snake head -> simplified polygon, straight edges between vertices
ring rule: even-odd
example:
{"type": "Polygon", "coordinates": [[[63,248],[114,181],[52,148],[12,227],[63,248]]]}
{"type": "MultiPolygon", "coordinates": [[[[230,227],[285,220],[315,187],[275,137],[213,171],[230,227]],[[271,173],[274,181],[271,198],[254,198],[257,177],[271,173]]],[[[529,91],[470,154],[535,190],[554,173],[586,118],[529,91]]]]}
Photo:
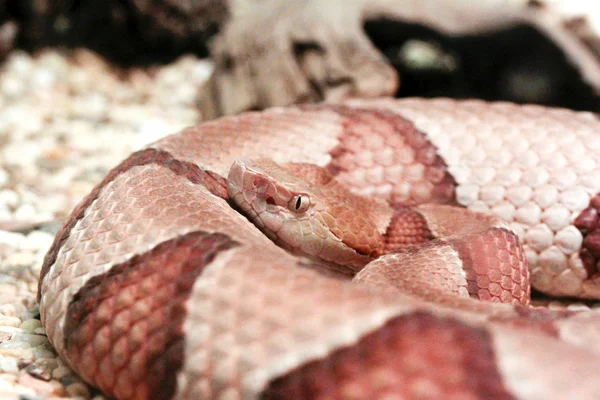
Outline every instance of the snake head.
{"type": "Polygon", "coordinates": [[[230,169],[228,179],[228,189],[230,196],[246,216],[269,237],[278,244],[294,253],[324,262],[344,266],[352,272],[359,270],[374,257],[380,254],[382,239],[367,204],[363,198],[348,191],[336,182],[328,171],[311,164],[295,163],[280,165],[269,159],[237,160],[230,169]]]}

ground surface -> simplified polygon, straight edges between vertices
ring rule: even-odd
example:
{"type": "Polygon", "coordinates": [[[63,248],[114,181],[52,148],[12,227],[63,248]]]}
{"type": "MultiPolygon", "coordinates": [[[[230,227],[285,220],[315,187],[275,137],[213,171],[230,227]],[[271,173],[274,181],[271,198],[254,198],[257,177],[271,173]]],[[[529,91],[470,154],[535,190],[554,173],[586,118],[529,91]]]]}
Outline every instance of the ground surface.
{"type": "Polygon", "coordinates": [[[42,260],[57,230],[70,211],[111,168],[133,151],[163,136],[198,122],[200,117],[194,104],[197,87],[209,76],[210,64],[192,57],[184,57],[169,66],[142,70],[118,71],[88,51],[78,51],[69,55],[54,52],[43,52],[33,57],[23,53],[14,53],[0,68],[0,399],[103,398],[80,381],[66,365],[57,358],[41,327],[36,301],[37,282],[42,260]]]}

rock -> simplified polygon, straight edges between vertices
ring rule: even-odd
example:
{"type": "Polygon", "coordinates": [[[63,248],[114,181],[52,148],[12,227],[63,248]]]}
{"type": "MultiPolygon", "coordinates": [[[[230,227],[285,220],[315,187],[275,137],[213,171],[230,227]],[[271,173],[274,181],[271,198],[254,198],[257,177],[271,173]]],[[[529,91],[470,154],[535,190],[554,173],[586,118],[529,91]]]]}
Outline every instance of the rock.
{"type": "MultiPolygon", "coordinates": [[[[20,325],[19,327],[28,333],[34,333],[35,329],[38,328],[42,327],[42,322],[38,319],[28,319],[30,320],[23,321],[20,325]]],[[[35,335],[33,336],[37,336],[39,335],[35,335]]]]}
{"type": "Polygon", "coordinates": [[[54,235],[48,233],[40,230],[36,230],[29,233],[26,237],[26,241],[22,244],[21,248],[23,249],[39,251],[47,251],[54,239],[54,235]]]}
{"type": "Polygon", "coordinates": [[[15,374],[5,373],[0,373],[0,382],[15,383],[17,379],[17,377],[15,374]]]}
{"type": "Polygon", "coordinates": [[[64,365],[60,365],[52,371],[52,378],[57,379],[61,379],[65,377],[69,376],[73,374],[72,370],[68,367],[64,365]]]}
{"type": "Polygon", "coordinates": [[[49,350],[53,348],[52,347],[49,343],[45,343],[47,344],[37,346],[33,350],[33,355],[35,360],[44,359],[52,357],[54,357],[57,355],[51,350],[49,350]]]}
{"type": "Polygon", "coordinates": [[[19,204],[19,195],[13,190],[7,189],[3,189],[5,190],[0,190],[0,208],[4,208],[13,209],[19,204]]]}
{"type": "Polygon", "coordinates": [[[4,305],[0,305],[0,314],[6,316],[16,316],[17,312],[16,307],[14,304],[2,304],[4,305]]]}
{"type": "Polygon", "coordinates": [[[25,267],[33,265],[37,260],[35,254],[28,252],[19,251],[12,254],[7,257],[4,262],[6,267],[14,268],[17,267],[25,267]]]}
{"type": "Polygon", "coordinates": [[[5,326],[18,327],[21,323],[21,319],[17,317],[11,316],[0,315],[0,326],[5,326]]]}
{"type": "Polygon", "coordinates": [[[51,371],[48,369],[34,364],[25,368],[25,371],[29,374],[35,378],[42,379],[40,380],[49,381],[51,378],[51,371]]]}
{"type": "Polygon", "coordinates": [[[91,395],[90,394],[89,388],[83,383],[79,382],[75,382],[66,387],[66,392],[71,396],[75,396],[82,397],[86,399],[90,399],[91,395]]]}
{"type": "Polygon", "coordinates": [[[0,343],[10,340],[12,336],[12,334],[7,332],[1,332],[0,330],[0,343]]]}
{"type": "Polygon", "coordinates": [[[9,177],[7,172],[4,169],[0,168],[0,187],[2,187],[6,185],[8,181],[9,177]]]}
{"type": "Polygon", "coordinates": [[[0,357],[0,372],[15,373],[19,371],[17,360],[17,359],[9,357],[0,357]]]}
{"type": "Polygon", "coordinates": [[[25,221],[34,221],[36,217],[37,211],[36,213],[36,208],[31,204],[25,203],[27,204],[23,204],[16,209],[14,215],[15,219],[25,221]]]}
{"type": "Polygon", "coordinates": [[[33,346],[46,345],[50,345],[47,337],[46,336],[24,333],[17,333],[12,338],[13,342],[25,342],[33,346]]]}
{"type": "Polygon", "coordinates": [[[18,379],[18,383],[22,385],[33,389],[41,395],[53,395],[56,391],[56,387],[52,384],[43,380],[38,379],[28,374],[22,374],[18,379]]]}
{"type": "Polygon", "coordinates": [[[0,230],[0,246],[4,245],[9,246],[14,248],[18,248],[21,246],[25,239],[24,235],[16,233],[0,230]]]}

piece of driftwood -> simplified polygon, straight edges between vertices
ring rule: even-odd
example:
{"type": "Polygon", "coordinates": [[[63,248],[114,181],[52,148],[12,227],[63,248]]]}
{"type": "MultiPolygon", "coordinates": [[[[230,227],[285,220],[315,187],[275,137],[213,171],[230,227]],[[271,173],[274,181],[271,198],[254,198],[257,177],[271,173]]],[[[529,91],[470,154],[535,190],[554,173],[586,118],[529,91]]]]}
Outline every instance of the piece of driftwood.
{"type": "MultiPolygon", "coordinates": [[[[403,80],[368,35],[368,27],[375,22],[410,24],[415,35],[430,40],[423,32],[428,31],[435,38],[447,38],[459,42],[470,59],[468,67],[459,72],[465,74],[463,86],[472,86],[480,80],[479,88],[484,93],[491,86],[497,86],[498,93],[504,90],[515,92],[514,96],[480,95],[469,90],[455,97],[479,97],[560,105],[575,108],[597,109],[596,94],[600,85],[599,43],[600,11],[591,3],[562,1],[524,0],[485,0],[474,2],[458,0],[309,0],[292,2],[279,0],[239,0],[232,4],[230,18],[212,44],[211,50],[215,63],[215,71],[199,98],[199,103],[206,117],[277,105],[323,100],[335,101],[348,97],[370,97],[394,94],[403,80]],[[488,45],[474,44],[470,38],[510,31],[501,41],[507,42],[490,55],[488,45]],[[571,69],[577,76],[574,84],[566,81],[571,69]],[[514,48],[524,49],[515,59],[509,58],[514,48]],[[530,34],[545,39],[545,44],[529,39],[530,34]],[[557,52],[546,50],[548,42],[557,52]],[[499,72],[495,70],[506,61],[499,72]]],[[[379,44],[391,44],[403,35],[403,28],[379,31],[379,44]]]]}

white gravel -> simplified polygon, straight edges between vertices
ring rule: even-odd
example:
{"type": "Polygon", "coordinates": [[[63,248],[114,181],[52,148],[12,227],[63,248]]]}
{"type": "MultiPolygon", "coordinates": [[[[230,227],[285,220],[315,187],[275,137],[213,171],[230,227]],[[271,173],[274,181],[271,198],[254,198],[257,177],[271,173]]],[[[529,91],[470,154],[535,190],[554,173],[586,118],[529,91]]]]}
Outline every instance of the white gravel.
{"type": "Polygon", "coordinates": [[[54,353],[39,320],[36,298],[38,277],[43,257],[61,224],[80,199],[115,166],[130,153],[161,137],[198,122],[200,116],[194,104],[197,90],[210,74],[210,63],[188,55],[167,66],[125,71],[115,68],[88,51],[78,50],[69,54],[48,50],[33,57],[17,51],[0,67],[0,399],[56,399],[60,398],[99,399],[104,398],[82,382],[54,353]]]}

